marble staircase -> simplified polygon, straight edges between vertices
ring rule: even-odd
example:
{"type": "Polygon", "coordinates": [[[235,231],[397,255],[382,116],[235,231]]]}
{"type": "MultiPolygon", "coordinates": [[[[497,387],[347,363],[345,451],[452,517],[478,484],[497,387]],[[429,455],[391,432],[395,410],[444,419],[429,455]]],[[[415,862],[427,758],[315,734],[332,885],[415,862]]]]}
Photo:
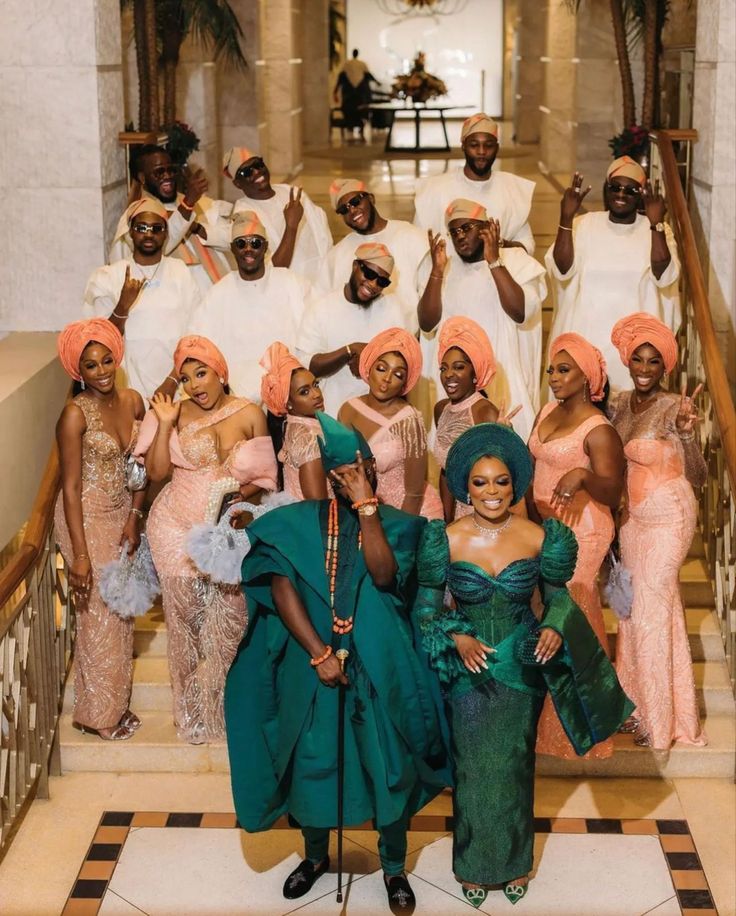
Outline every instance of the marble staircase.
{"type": "MultiPolygon", "coordinates": [[[[548,757],[539,757],[537,770],[540,775],[568,776],[577,775],[628,777],[731,777],[736,767],[736,706],[725,662],[722,641],[713,609],[713,596],[702,554],[702,548],[697,539],[681,572],[681,579],[699,703],[710,742],[706,748],[676,747],[667,753],[636,747],[630,735],[616,735],[614,757],[604,761],[562,761],[548,757]]],[[[133,696],[131,706],[142,718],[143,726],[131,740],[120,742],[106,742],[90,735],[83,735],[72,727],[73,677],[69,680],[64,701],[61,728],[61,758],[63,771],[150,772],[228,772],[227,750],[224,743],[196,746],[180,742],[176,736],[171,715],[171,694],[166,657],[167,635],[161,608],[157,606],[136,622],[133,696]]],[[[615,615],[607,608],[605,614],[611,650],[615,654],[617,623],[615,615]]]]}

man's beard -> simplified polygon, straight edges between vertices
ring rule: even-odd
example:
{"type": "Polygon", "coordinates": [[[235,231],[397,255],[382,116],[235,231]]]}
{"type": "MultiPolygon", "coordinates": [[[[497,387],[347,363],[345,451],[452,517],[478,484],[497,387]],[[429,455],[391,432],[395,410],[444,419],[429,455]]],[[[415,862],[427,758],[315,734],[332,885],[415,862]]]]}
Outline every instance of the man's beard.
{"type": "Polygon", "coordinates": [[[486,167],[481,169],[475,165],[475,161],[469,157],[466,156],[466,165],[475,175],[482,177],[490,175],[495,159],[495,155],[486,167]]]}
{"type": "Polygon", "coordinates": [[[353,229],[360,234],[368,234],[372,233],[375,225],[376,219],[376,208],[372,205],[369,212],[369,216],[368,221],[364,229],[353,229]]]}
{"type": "Polygon", "coordinates": [[[360,282],[355,277],[351,275],[348,284],[350,288],[353,302],[364,308],[368,307],[378,298],[380,293],[368,300],[361,299],[358,295],[358,287],[360,286],[360,282]]]}
{"type": "Polygon", "coordinates": [[[175,201],[177,196],[176,186],[173,194],[167,198],[162,195],[157,186],[146,182],[144,186],[145,190],[155,198],[159,200],[163,203],[171,203],[175,201]]]}
{"type": "Polygon", "coordinates": [[[483,256],[483,251],[484,247],[481,239],[475,249],[468,255],[462,255],[457,252],[459,256],[464,263],[475,263],[481,260],[483,256]]]}

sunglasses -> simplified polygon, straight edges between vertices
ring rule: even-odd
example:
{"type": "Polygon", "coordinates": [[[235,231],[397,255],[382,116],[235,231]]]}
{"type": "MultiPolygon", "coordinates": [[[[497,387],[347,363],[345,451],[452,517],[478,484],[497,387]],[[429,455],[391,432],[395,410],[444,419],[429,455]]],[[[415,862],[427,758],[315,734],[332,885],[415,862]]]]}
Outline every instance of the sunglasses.
{"type": "Polygon", "coordinates": [[[346,215],[348,211],[357,208],[363,199],[367,196],[367,192],[362,192],[349,199],[349,200],[345,203],[336,208],[336,213],[342,216],[346,215]]]}
{"type": "Polygon", "coordinates": [[[176,176],[179,172],[179,167],[173,164],[168,166],[162,166],[154,168],[151,173],[154,179],[160,179],[169,176],[176,176]]]}
{"type": "Polygon", "coordinates": [[[451,238],[457,238],[462,235],[464,236],[476,228],[476,223],[468,222],[458,227],[449,229],[449,234],[451,238]]]}
{"type": "Polygon", "coordinates": [[[254,171],[260,170],[264,168],[265,164],[264,160],[257,156],[250,165],[244,165],[237,170],[236,177],[250,178],[254,171]]]}
{"type": "Polygon", "coordinates": [[[606,182],[606,187],[609,192],[614,195],[622,194],[628,197],[636,197],[640,195],[640,188],[629,186],[624,186],[617,183],[606,182]]]}
{"type": "Polygon", "coordinates": [[[251,237],[240,237],[235,239],[233,243],[237,249],[242,250],[248,247],[254,250],[258,250],[262,248],[264,241],[260,236],[253,236],[251,237]]]}
{"type": "Polygon", "coordinates": [[[158,235],[164,233],[167,227],[163,224],[150,224],[143,222],[137,222],[132,225],[132,229],[136,232],[142,234],[149,234],[158,235]]]}
{"type": "Polygon", "coordinates": [[[390,278],[379,275],[376,271],[370,268],[362,261],[358,261],[358,264],[365,278],[370,281],[375,281],[378,286],[382,289],[387,288],[391,282],[390,278]]]}

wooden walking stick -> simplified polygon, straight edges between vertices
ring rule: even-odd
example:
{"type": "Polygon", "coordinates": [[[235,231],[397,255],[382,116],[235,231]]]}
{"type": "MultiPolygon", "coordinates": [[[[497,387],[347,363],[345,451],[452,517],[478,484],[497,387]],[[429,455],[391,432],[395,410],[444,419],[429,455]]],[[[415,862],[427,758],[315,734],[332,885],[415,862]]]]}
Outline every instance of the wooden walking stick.
{"type": "MultiPolygon", "coordinates": [[[[343,903],[342,882],[343,856],[343,831],[344,813],[343,809],[344,781],[345,703],[345,685],[340,683],[339,687],[338,702],[337,769],[337,887],[336,902],[343,903]]],[[[340,664],[341,671],[344,675],[346,661],[349,655],[348,650],[341,648],[336,651],[335,655],[340,664]]]]}

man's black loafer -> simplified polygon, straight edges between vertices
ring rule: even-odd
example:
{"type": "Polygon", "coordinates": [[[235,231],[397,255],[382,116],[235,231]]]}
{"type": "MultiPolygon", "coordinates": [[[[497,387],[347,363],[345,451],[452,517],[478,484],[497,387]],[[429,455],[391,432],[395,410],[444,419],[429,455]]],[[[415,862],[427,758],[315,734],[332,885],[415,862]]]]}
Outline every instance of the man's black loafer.
{"type": "Polygon", "coordinates": [[[315,866],[311,860],[305,858],[291,873],[287,878],[283,887],[283,896],[287,899],[297,899],[308,893],[318,878],[328,870],[330,863],[329,856],[326,856],[319,865],[315,866]]]}
{"type": "Polygon", "coordinates": [[[384,881],[387,893],[389,905],[392,913],[397,914],[409,914],[413,913],[416,906],[416,899],[414,894],[405,875],[399,875],[388,877],[384,876],[384,881]]]}

